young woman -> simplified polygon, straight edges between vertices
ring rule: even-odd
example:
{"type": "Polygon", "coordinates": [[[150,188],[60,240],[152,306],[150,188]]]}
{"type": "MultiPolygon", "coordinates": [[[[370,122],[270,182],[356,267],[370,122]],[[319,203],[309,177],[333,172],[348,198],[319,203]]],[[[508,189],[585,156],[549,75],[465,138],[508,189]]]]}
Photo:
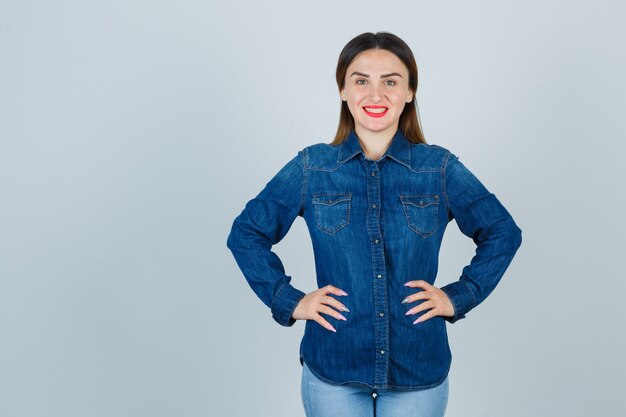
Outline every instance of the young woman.
{"type": "Polygon", "coordinates": [[[385,32],[361,34],[346,44],[339,57],[336,78],[342,102],[338,131],[332,143],[313,144],[302,149],[266,185],[234,221],[227,243],[251,288],[271,310],[273,318],[282,326],[292,326],[296,320],[306,320],[299,356],[303,370],[301,384],[302,400],[307,417],[340,417],[444,416],[447,403],[451,352],[448,344],[446,323],[456,323],[493,292],[522,242],[521,230],[499,200],[449,150],[441,146],[426,143],[416,114],[417,66],[410,48],[398,36],[385,32]],[[271,245],[281,241],[298,215],[304,218],[313,243],[318,289],[307,294],[293,287],[271,245]],[[434,285],[438,267],[438,254],[446,226],[454,218],[461,232],[476,243],[476,254],[463,269],[459,279],[440,288],[434,285]]]}

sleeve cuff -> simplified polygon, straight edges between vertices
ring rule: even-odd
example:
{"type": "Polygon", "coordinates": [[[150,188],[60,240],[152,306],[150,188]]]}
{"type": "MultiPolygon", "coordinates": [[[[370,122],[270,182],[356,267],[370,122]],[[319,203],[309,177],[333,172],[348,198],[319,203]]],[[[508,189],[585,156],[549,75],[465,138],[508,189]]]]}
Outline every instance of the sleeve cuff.
{"type": "Polygon", "coordinates": [[[300,300],[307,294],[295,288],[290,283],[285,283],[276,294],[271,307],[272,316],[276,322],[283,326],[288,327],[292,326],[297,321],[291,317],[300,300]]]}
{"type": "Polygon", "coordinates": [[[442,286],[440,289],[444,291],[448,296],[453,305],[455,311],[454,316],[450,317],[444,316],[444,319],[450,323],[454,323],[459,320],[465,318],[465,314],[475,306],[475,299],[471,290],[466,283],[461,280],[442,286]]]}

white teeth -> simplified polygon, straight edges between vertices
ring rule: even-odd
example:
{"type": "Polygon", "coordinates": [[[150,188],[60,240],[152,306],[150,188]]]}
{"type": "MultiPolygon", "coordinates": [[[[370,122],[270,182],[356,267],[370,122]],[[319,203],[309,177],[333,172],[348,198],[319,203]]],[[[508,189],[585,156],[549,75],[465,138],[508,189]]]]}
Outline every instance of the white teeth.
{"type": "Polygon", "coordinates": [[[388,109],[384,108],[371,108],[365,107],[365,110],[371,113],[375,113],[379,114],[384,112],[388,109]]]}

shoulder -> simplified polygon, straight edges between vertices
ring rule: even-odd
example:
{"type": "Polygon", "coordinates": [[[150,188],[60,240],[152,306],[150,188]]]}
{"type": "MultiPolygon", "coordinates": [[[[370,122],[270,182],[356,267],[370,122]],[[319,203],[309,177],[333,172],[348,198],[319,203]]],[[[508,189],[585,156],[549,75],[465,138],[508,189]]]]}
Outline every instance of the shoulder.
{"type": "Polygon", "coordinates": [[[411,155],[411,164],[414,169],[443,169],[452,153],[448,148],[437,144],[428,144],[422,143],[418,144],[410,143],[411,155]]]}
{"type": "Polygon", "coordinates": [[[336,156],[340,145],[339,144],[335,145],[331,145],[330,143],[325,143],[321,142],[317,143],[311,144],[302,149],[302,151],[307,153],[312,156],[322,156],[335,154],[336,156]]]}
{"type": "Polygon", "coordinates": [[[417,144],[411,143],[412,150],[417,150],[415,151],[420,152],[434,154],[445,154],[450,153],[450,150],[442,145],[431,143],[426,144],[424,143],[417,144]]]}
{"type": "Polygon", "coordinates": [[[327,143],[323,143],[315,143],[305,147],[301,150],[302,162],[305,169],[331,169],[337,165],[339,153],[340,144],[334,145],[327,143]]]}

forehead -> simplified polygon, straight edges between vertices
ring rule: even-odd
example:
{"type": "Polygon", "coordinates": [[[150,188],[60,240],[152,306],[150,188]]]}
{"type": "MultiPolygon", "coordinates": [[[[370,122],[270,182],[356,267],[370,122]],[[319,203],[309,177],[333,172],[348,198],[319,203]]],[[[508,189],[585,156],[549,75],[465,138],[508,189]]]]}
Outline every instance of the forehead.
{"type": "Polygon", "coordinates": [[[398,72],[402,74],[408,75],[408,69],[400,59],[396,55],[389,51],[382,49],[369,49],[358,54],[352,61],[348,67],[346,75],[348,78],[353,71],[358,71],[370,74],[394,72],[398,72]]]}

